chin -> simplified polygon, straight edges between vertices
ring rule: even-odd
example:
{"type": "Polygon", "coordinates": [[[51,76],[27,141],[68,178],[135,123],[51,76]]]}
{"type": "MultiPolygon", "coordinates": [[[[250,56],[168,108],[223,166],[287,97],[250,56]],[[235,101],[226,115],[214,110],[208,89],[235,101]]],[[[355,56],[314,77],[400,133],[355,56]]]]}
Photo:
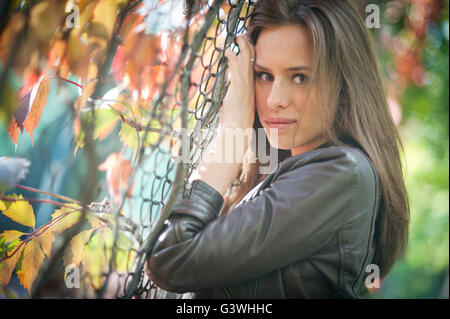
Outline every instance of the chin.
{"type": "Polygon", "coordinates": [[[270,139],[269,138],[269,142],[271,146],[272,147],[276,149],[286,150],[290,150],[295,146],[289,143],[284,143],[284,142],[279,140],[276,142],[270,139]]]}

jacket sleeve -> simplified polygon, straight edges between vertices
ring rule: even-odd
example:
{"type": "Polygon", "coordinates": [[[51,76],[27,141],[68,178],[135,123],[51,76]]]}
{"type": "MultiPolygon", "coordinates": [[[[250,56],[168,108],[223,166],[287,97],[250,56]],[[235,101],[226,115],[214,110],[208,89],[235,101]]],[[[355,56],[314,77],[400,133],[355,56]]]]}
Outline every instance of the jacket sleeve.
{"type": "Polygon", "coordinates": [[[201,180],[195,180],[192,184],[192,190],[189,196],[180,196],[174,206],[170,220],[162,231],[148,257],[148,272],[150,279],[163,289],[181,293],[221,287],[252,279],[261,275],[305,258],[324,247],[343,223],[346,216],[351,213],[353,203],[358,187],[359,175],[356,161],[350,153],[337,150],[333,152],[317,152],[316,158],[296,161],[290,169],[282,174],[256,197],[237,206],[229,214],[218,217],[223,201],[222,196],[213,188],[201,180]]]}

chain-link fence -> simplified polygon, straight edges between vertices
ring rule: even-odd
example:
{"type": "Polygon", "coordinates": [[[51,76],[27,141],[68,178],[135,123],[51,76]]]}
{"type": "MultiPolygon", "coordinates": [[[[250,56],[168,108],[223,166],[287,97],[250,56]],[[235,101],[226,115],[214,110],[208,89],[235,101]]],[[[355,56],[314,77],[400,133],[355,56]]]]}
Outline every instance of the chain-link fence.
{"type": "MultiPolygon", "coordinates": [[[[139,213],[133,218],[138,226],[139,236],[144,239],[137,252],[133,271],[126,273],[123,295],[141,298],[179,298],[183,296],[162,291],[141,272],[145,262],[145,254],[155,241],[155,236],[169,213],[173,203],[184,182],[196,167],[206,147],[211,140],[218,123],[218,113],[226,88],[226,60],[223,55],[225,49],[232,44],[236,35],[245,31],[245,24],[251,11],[252,4],[245,1],[229,1],[223,5],[221,1],[215,1],[210,4],[198,4],[198,8],[193,7],[184,12],[188,19],[198,19],[201,14],[199,29],[192,32],[192,40],[185,39],[184,50],[181,55],[187,51],[185,62],[174,71],[179,74],[179,79],[172,92],[161,95],[152,108],[152,115],[157,114],[159,109],[166,108],[172,113],[171,105],[177,107],[178,111],[167,121],[157,117],[161,127],[167,126],[171,133],[181,129],[189,136],[178,135],[174,144],[169,145],[169,148],[161,147],[160,140],[153,144],[143,148],[138,166],[142,173],[134,177],[140,180],[139,192],[129,200],[134,204],[130,210],[139,213]],[[184,155],[179,151],[185,151],[183,140],[188,136],[188,160],[184,157],[176,163],[171,159],[169,154],[184,155]],[[194,16],[189,17],[189,12],[197,12],[194,16]]],[[[167,134],[160,134],[160,139],[166,138],[167,134]]]]}
{"type": "MultiPolygon", "coordinates": [[[[236,35],[243,31],[256,0],[3,0],[0,4],[0,298],[13,298],[18,296],[70,298],[180,298],[189,296],[169,293],[158,288],[145,276],[145,260],[185,181],[192,173],[213,136],[218,123],[221,101],[225,92],[226,61],[223,57],[224,49],[232,45],[236,35]],[[9,162],[14,167],[27,162],[4,158],[8,156],[26,157],[31,163],[26,179],[5,192],[4,184],[9,162]],[[176,161],[180,153],[185,160],[176,161]],[[23,138],[25,131],[32,137],[23,138]]],[[[441,142],[448,139],[448,124],[440,119],[448,117],[448,21],[448,1],[350,0],[365,19],[374,38],[389,93],[389,105],[396,122],[401,121],[411,163],[408,186],[416,220],[422,220],[411,234],[410,248],[406,259],[395,268],[378,296],[383,297],[433,297],[442,293],[441,282],[444,278],[448,289],[448,228],[441,218],[448,215],[448,169],[448,144],[441,142]],[[380,17],[380,27],[374,27],[373,17],[380,17]]]]}
{"type": "Polygon", "coordinates": [[[153,244],[163,221],[167,219],[177,194],[182,188],[184,182],[196,167],[206,147],[211,140],[218,123],[220,106],[226,89],[225,85],[227,64],[223,54],[225,49],[233,44],[236,35],[245,31],[245,25],[251,11],[252,3],[247,1],[212,1],[208,4],[197,3],[187,9],[184,13],[188,21],[200,20],[197,30],[188,30],[193,35],[184,39],[182,57],[186,56],[185,60],[174,71],[180,79],[174,86],[173,91],[160,96],[152,108],[153,117],[161,108],[175,114],[168,119],[155,117],[161,127],[167,126],[172,137],[174,132],[184,133],[177,136],[168,148],[161,146],[160,140],[165,138],[167,134],[159,134],[160,139],[156,143],[142,148],[137,167],[141,173],[134,178],[140,180],[139,191],[129,199],[134,205],[130,207],[130,211],[139,213],[132,217],[139,226],[137,231],[143,240],[137,252],[134,267],[126,276],[123,295],[130,297],[135,296],[141,298],[179,298],[184,296],[161,291],[141,272],[145,262],[146,253],[153,244]],[[186,155],[185,145],[182,141],[187,138],[189,147],[186,155]],[[183,157],[174,162],[169,154],[183,157]],[[172,106],[176,107],[177,111],[173,112],[172,106]]]}
{"type": "MultiPolygon", "coordinates": [[[[98,73],[89,77],[80,85],[81,95],[68,103],[76,122],[74,130],[76,151],[85,153],[89,178],[82,184],[81,201],[70,200],[53,213],[51,220],[10,251],[6,249],[6,257],[14,252],[27,255],[32,239],[40,240],[40,247],[47,256],[29,291],[32,297],[123,298],[188,298],[188,294],[174,294],[159,289],[145,274],[146,258],[186,181],[198,164],[218,125],[220,107],[226,91],[227,62],[223,51],[233,45],[236,35],[244,31],[254,2],[241,0],[187,1],[166,1],[128,1],[117,18],[110,41],[105,47],[105,63],[97,63],[98,73]],[[117,144],[124,143],[121,152],[114,152],[99,166],[96,138],[116,132],[118,122],[121,130],[112,137],[117,144]],[[94,190],[98,182],[94,178],[98,169],[106,171],[106,182],[109,194],[103,201],[98,202],[94,190]],[[43,238],[57,223],[74,216],[78,217],[61,231],[51,246],[53,238],[43,238]],[[116,86],[106,91],[103,84],[114,77],[116,86]],[[151,47],[152,40],[157,44],[156,54],[146,50],[151,47]],[[145,63],[154,54],[151,67],[145,63]],[[45,251],[46,243],[50,244],[52,250],[45,251]],[[126,27],[134,31],[126,34],[126,27]]],[[[65,41],[78,32],[81,39],[83,33],[71,28],[60,37],[65,41]]],[[[89,28],[89,37],[104,32],[91,21],[89,28]]],[[[61,78],[63,58],[58,63],[57,75],[61,78]]],[[[31,7],[24,15],[32,16],[35,9],[31,7]]],[[[90,3],[77,3],[88,11],[90,3]]],[[[14,65],[14,58],[10,56],[9,65],[14,65]]],[[[0,271],[6,271],[6,261],[0,271]]]]}

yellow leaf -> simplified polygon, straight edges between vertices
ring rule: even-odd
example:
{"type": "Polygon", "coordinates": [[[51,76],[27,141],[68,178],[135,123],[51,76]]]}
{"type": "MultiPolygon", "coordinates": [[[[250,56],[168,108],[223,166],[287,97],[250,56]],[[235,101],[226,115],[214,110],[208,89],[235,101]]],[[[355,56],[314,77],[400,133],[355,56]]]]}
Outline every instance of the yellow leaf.
{"type": "Polygon", "coordinates": [[[105,254],[105,258],[107,263],[109,263],[110,259],[111,259],[113,243],[114,241],[114,236],[112,230],[109,228],[104,228],[103,231],[103,235],[105,254]]]}
{"type": "Polygon", "coordinates": [[[81,33],[85,30],[85,27],[91,19],[93,14],[93,11],[96,5],[96,3],[90,0],[84,0],[80,1],[77,1],[76,4],[79,8],[80,16],[79,15],[80,28],[75,28],[71,30],[71,35],[72,33],[77,37],[79,37],[81,33]]]}
{"type": "Polygon", "coordinates": [[[67,204],[73,208],[64,207],[55,211],[52,215],[53,220],[60,217],[62,218],[54,223],[51,227],[52,230],[57,233],[60,233],[67,229],[71,227],[78,222],[82,214],[80,205],[74,204],[67,204]],[[64,218],[60,216],[65,215],[64,218]]]}
{"type": "Polygon", "coordinates": [[[3,208],[7,208],[3,212],[3,214],[10,218],[14,221],[26,226],[32,227],[34,230],[35,226],[35,219],[33,209],[31,205],[26,201],[24,201],[22,195],[18,195],[14,194],[6,197],[13,199],[20,199],[14,202],[3,201],[4,206],[2,205],[3,208]]]}
{"type": "Polygon", "coordinates": [[[24,248],[24,246],[23,246],[19,248],[19,249],[14,255],[0,263],[0,286],[4,286],[8,285],[9,282],[13,271],[21,255],[24,248]]]}
{"type": "Polygon", "coordinates": [[[88,123],[91,123],[95,117],[94,123],[94,127],[93,138],[101,140],[105,139],[114,129],[116,127],[117,123],[120,119],[119,115],[117,115],[117,112],[111,109],[96,109],[94,115],[92,111],[88,111],[83,114],[81,118],[88,123]]]}
{"type": "Polygon", "coordinates": [[[65,263],[66,265],[73,264],[79,265],[84,257],[84,252],[86,244],[89,240],[91,235],[94,230],[95,229],[89,229],[84,231],[83,231],[73,237],[70,243],[72,250],[72,259],[70,262],[65,257],[65,263]]]}
{"type": "MultiPolygon", "coordinates": [[[[106,40],[110,40],[114,27],[116,18],[117,18],[118,5],[117,1],[113,0],[105,0],[98,2],[95,8],[93,13],[93,17],[90,24],[99,27],[100,25],[102,30],[101,34],[106,40]]],[[[95,34],[92,35],[95,36],[95,34]]]]}
{"type": "Polygon", "coordinates": [[[5,238],[5,242],[10,242],[15,240],[19,238],[20,236],[25,235],[25,233],[15,230],[5,230],[4,232],[0,234],[0,239],[1,237],[5,238]]]}
{"type": "MultiPolygon", "coordinates": [[[[160,135],[160,131],[162,127],[160,122],[156,120],[152,120],[149,126],[152,130],[148,132],[143,131],[139,132],[142,147],[143,146],[147,146],[154,145],[159,139],[160,135]],[[146,140],[144,142],[144,136],[146,136],[146,140]]],[[[138,143],[137,132],[136,128],[133,127],[126,123],[122,122],[121,129],[119,133],[120,139],[123,143],[131,148],[131,149],[136,150],[138,143]]]]}
{"type": "Polygon", "coordinates": [[[37,239],[39,242],[45,255],[50,258],[50,255],[53,242],[55,238],[55,236],[54,232],[49,229],[46,230],[37,237],[37,239]]]}
{"type": "Polygon", "coordinates": [[[138,248],[135,241],[134,241],[129,237],[123,233],[119,232],[116,245],[116,249],[115,268],[118,271],[123,271],[125,272],[130,270],[132,266],[135,256],[135,250],[138,248]]]}
{"type": "Polygon", "coordinates": [[[128,251],[119,250],[116,254],[116,258],[115,263],[116,261],[116,267],[117,271],[121,271],[125,272],[129,271],[132,267],[134,260],[136,252],[132,250],[128,251]]]}
{"type": "Polygon", "coordinates": [[[85,272],[85,277],[88,283],[95,289],[100,289],[103,283],[103,275],[106,271],[107,265],[107,260],[105,254],[105,235],[103,230],[100,230],[94,235],[90,241],[86,246],[85,255],[83,261],[85,272]]]}
{"type": "Polygon", "coordinates": [[[24,249],[23,255],[23,259],[21,265],[21,269],[17,272],[20,282],[26,290],[31,291],[32,285],[38,274],[39,270],[42,265],[44,261],[45,256],[37,240],[30,240],[26,245],[24,249]]]}

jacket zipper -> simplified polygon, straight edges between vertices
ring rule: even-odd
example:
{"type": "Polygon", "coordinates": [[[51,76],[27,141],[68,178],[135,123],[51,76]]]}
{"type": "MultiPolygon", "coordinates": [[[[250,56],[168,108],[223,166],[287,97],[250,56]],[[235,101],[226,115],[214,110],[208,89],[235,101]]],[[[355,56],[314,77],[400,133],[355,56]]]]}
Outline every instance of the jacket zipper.
{"type": "Polygon", "coordinates": [[[184,198],[190,198],[192,186],[188,181],[186,183],[185,181],[184,194],[184,198]]]}

